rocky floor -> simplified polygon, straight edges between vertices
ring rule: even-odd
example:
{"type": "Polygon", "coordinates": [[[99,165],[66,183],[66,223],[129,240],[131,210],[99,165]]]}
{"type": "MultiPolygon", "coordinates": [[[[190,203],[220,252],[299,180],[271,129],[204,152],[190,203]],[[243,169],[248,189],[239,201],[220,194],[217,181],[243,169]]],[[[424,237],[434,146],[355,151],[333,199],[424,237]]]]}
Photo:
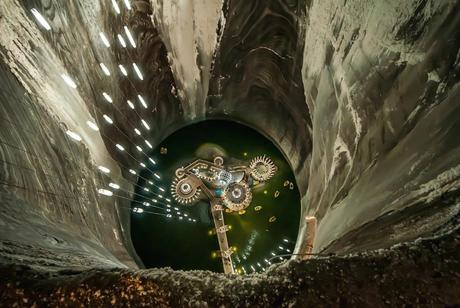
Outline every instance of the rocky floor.
{"type": "Polygon", "coordinates": [[[167,269],[157,269],[136,271],[119,269],[82,271],[61,271],[53,274],[36,271],[24,266],[1,266],[0,277],[8,277],[0,282],[0,306],[9,307],[81,306],[92,307],[118,306],[199,307],[281,307],[358,306],[456,307],[460,307],[460,231],[457,229],[441,237],[421,240],[408,244],[401,244],[388,249],[344,256],[327,256],[303,262],[293,261],[272,267],[264,274],[241,276],[232,276],[202,271],[184,272],[167,269]]]}

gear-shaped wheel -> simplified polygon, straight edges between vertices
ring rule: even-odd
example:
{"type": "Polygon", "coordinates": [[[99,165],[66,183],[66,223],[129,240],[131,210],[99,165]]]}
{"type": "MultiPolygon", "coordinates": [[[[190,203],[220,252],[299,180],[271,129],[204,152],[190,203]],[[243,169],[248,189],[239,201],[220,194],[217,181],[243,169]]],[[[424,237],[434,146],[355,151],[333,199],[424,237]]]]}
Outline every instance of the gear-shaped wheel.
{"type": "Polygon", "coordinates": [[[270,179],[275,173],[277,169],[276,165],[273,162],[270,158],[263,155],[264,156],[259,156],[252,159],[249,166],[250,170],[250,173],[253,178],[258,181],[266,181],[270,179]]]}
{"type": "Polygon", "coordinates": [[[173,182],[171,186],[171,193],[173,197],[178,203],[186,205],[195,202],[200,196],[201,190],[196,184],[190,177],[186,177],[178,180],[177,177],[173,182]]]}
{"type": "Polygon", "coordinates": [[[223,193],[222,197],[224,205],[233,211],[239,211],[244,209],[248,207],[252,200],[252,193],[248,185],[244,181],[239,183],[233,183],[226,187],[223,193]]]}

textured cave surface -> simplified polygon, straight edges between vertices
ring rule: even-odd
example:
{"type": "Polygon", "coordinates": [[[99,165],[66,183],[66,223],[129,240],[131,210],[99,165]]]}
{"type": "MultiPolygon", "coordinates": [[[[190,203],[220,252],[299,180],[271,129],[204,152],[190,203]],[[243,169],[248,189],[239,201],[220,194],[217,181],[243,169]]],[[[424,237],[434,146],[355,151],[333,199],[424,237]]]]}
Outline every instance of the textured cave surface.
{"type": "MultiPolygon", "coordinates": [[[[278,0],[262,1],[228,0],[161,1],[131,0],[133,9],[116,16],[109,1],[2,0],[0,4],[0,176],[0,306],[57,304],[116,305],[128,301],[169,306],[302,306],[309,303],[324,306],[405,304],[427,306],[460,305],[460,86],[460,2],[445,0],[376,1],[366,0],[278,0]],[[137,167],[114,149],[113,138],[126,144],[127,150],[142,159],[131,141],[137,139],[132,127],[137,118],[125,102],[140,93],[147,99],[150,108],[136,110],[153,125],[148,138],[155,145],[177,129],[193,122],[209,119],[227,119],[243,123],[266,135],[282,150],[293,169],[302,198],[301,218],[311,214],[318,219],[314,251],[324,256],[306,261],[293,260],[273,267],[264,274],[233,277],[207,272],[175,272],[169,269],[143,269],[130,240],[129,193],[121,198],[102,198],[96,191],[115,179],[130,193],[136,178],[125,169],[137,167]],[[97,63],[103,62],[114,72],[118,64],[136,61],[144,69],[144,81],[103,76],[97,63]],[[123,49],[117,44],[105,49],[99,39],[99,32],[106,32],[112,41],[125,24],[135,33],[137,49],[123,49]],[[85,123],[89,118],[101,123],[103,114],[109,114],[119,126],[101,126],[100,133],[86,129],[85,123]],[[52,31],[43,31],[30,14],[30,8],[37,8],[52,24],[52,31]],[[65,85],[60,76],[63,72],[73,77],[79,87],[74,91],[65,85]],[[83,143],[73,142],[64,134],[68,128],[82,135],[83,143]],[[110,179],[96,170],[100,164],[111,168],[110,179]],[[103,103],[102,90],[112,94],[113,105],[103,103]]],[[[306,229],[302,218],[296,249],[301,252],[306,229]]]]}

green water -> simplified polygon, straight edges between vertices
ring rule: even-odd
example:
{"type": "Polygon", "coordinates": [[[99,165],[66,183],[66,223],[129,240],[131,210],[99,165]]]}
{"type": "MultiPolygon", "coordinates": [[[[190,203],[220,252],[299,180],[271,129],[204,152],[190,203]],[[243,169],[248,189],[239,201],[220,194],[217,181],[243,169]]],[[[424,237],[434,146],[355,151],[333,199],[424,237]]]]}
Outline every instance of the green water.
{"type": "MultiPolygon", "coordinates": [[[[252,158],[265,154],[271,158],[279,169],[274,177],[261,187],[254,190],[251,204],[243,215],[236,213],[225,213],[225,222],[233,228],[227,233],[229,245],[236,247],[236,251],[232,256],[236,268],[242,272],[243,267],[247,273],[253,272],[251,265],[257,271],[262,271],[268,264],[264,259],[274,262],[281,262],[279,258],[269,260],[275,255],[288,254],[286,249],[293,250],[298,228],[300,211],[300,197],[291,169],[282,154],[272,142],[251,128],[233,122],[223,121],[205,121],[179,130],[167,138],[149,155],[157,161],[155,169],[161,176],[161,180],[155,179],[150,171],[142,171],[141,176],[153,181],[166,189],[165,197],[173,200],[168,190],[176,169],[191,162],[204,152],[203,147],[220,148],[229,157],[250,162],[252,158]],[[159,153],[162,147],[167,149],[167,154],[159,153]],[[294,183],[291,187],[284,185],[286,181],[294,183]],[[256,206],[263,207],[258,211],[254,210],[256,206]],[[269,222],[271,217],[276,217],[275,221],[269,222]],[[276,190],[280,194],[275,197],[276,190]]],[[[216,235],[208,235],[214,226],[208,204],[204,202],[189,206],[183,206],[172,202],[172,206],[188,213],[190,217],[195,218],[197,222],[190,222],[186,219],[180,220],[176,217],[170,218],[152,213],[167,214],[164,200],[157,204],[161,209],[142,206],[138,204],[153,198],[159,199],[154,195],[138,187],[132,206],[142,207],[147,211],[141,214],[132,213],[131,235],[135,249],[147,268],[160,267],[170,267],[183,270],[204,269],[219,272],[223,272],[221,260],[214,255],[219,249],[216,235]]],[[[160,193],[140,178],[138,185],[160,193]]]]}

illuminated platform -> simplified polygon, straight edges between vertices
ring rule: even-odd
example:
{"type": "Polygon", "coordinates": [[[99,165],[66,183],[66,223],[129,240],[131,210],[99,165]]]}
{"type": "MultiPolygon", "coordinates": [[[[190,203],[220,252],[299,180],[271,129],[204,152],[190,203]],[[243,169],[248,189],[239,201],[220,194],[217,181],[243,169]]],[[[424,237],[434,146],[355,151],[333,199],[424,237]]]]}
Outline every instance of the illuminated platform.
{"type": "Polygon", "coordinates": [[[234,212],[242,211],[250,205],[252,198],[252,193],[251,188],[270,179],[275,173],[277,168],[271,159],[265,156],[259,156],[253,159],[247,164],[241,164],[225,166],[223,157],[217,155],[212,162],[201,159],[196,160],[189,164],[176,170],[176,176],[171,185],[171,193],[176,201],[183,205],[192,205],[201,199],[210,201],[211,210],[217,237],[224,270],[225,274],[234,274],[235,270],[232,263],[231,256],[232,251],[229,246],[226,232],[230,229],[225,224],[223,211],[225,206],[230,212],[234,212]]]}

